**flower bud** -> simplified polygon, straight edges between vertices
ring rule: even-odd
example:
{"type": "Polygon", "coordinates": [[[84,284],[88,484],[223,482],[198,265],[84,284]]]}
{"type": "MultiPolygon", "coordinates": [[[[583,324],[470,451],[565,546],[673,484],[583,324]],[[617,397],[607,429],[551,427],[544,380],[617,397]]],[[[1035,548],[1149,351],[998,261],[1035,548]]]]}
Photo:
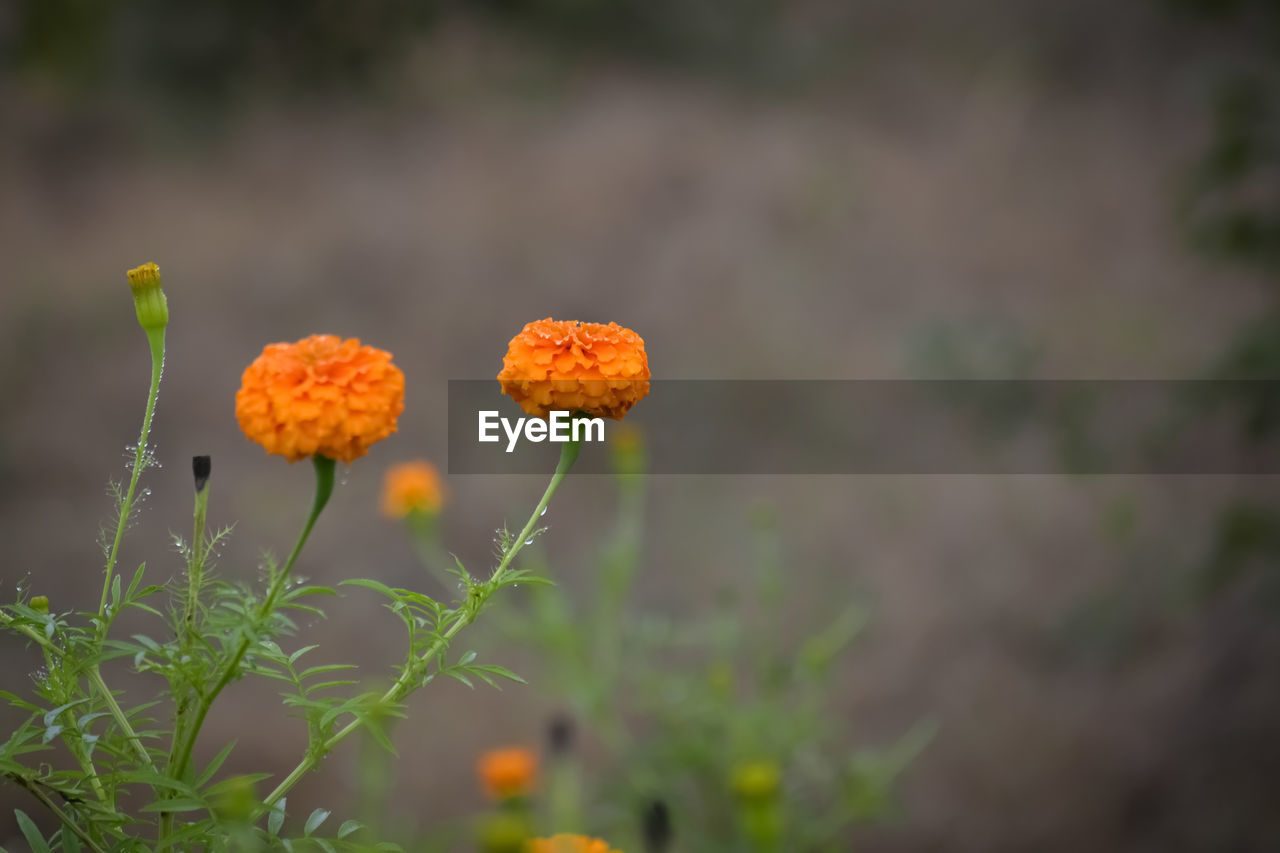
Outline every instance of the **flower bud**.
{"type": "Polygon", "coordinates": [[[48,613],[50,608],[49,599],[45,596],[35,596],[30,599],[29,604],[31,609],[41,613],[48,613]]]}
{"type": "Polygon", "coordinates": [[[161,278],[158,265],[154,263],[147,263],[126,272],[132,290],[138,320],[142,328],[147,332],[163,330],[167,326],[169,315],[166,298],[161,286],[161,278]]]}
{"type": "Polygon", "coordinates": [[[251,820],[259,803],[256,793],[256,786],[252,777],[238,776],[226,780],[215,786],[210,798],[214,813],[222,820],[239,823],[251,820]]]}
{"type": "Polygon", "coordinates": [[[734,793],[747,802],[766,802],[774,799],[778,792],[781,779],[781,772],[777,764],[769,761],[755,761],[742,764],[735,768],[732,775],[731,783],[734,793]]]}
{"type": "Polygon", "coordinates": [[[479,848],[486,853],[522,853],[526,847],[526,842],[531,834],[531,829],[526,819],[516,815],[496,815],[485,820],[478,828],[479,848]]]}

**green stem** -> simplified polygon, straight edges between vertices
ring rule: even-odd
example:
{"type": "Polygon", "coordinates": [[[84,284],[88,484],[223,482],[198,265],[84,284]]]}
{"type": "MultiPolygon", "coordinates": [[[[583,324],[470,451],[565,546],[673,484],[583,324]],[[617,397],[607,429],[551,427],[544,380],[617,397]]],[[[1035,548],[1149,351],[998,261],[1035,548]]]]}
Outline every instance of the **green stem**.
{"type": "Polygon", "coordinates": [[[107,560],[104,582],[98,614],[100,634],[106,634],[105,611],[120,547],[131,513],[136,487],[146,460],[146,449],[156,404],[164,360],[165,342],[164,328],[146,331],[152,359],[151,379],[143,422],[134,455],[134,460],[129,483],[124,499],[120,506],[116,532],[107,560]]]}
{"type": "MultiPolygon", "coordinates": [[[[188,588],[184,608],[182,633],[179,639],[184,655],[188,653],[196,638],[196,624],[205,558],[205,534],[209,488],[206,478],[195,495],[192,542],[188,558],[188,588]]],[[[174,697],[177,704],[171,745],[167,765],[171,769],[175,763],[176,754],[185,737],[190,698],[190,691],[183,687],[180,695],[174,697]]],[[[159,838],[166,839],[172,831],[173,813],[164,811],[161,815],[159,838]]]]}
{"type": "Polygon", "coordinates": [[[8,775],[34,797],[49,811],[62,822],[65,827],[73,833],[94,853],[105,853],[104,849],[83,829],[78,826],[66,812],[61,809],[37,784],[15,774],[8,775]]]}
{"type": "MultiPolygon", "coordinates": [[[[542,497],[519,536],[505,554],[487,584],[490,590],[494,590],[516,556],[530,538],[542,515],[559,486],[578,457],[581,447],[580,442],[568,442],[563,445],[557,467],[542,497]]],[[[398,703],[414,690],[421,668],[447,648],[451,639],[463,628],[474,620],[484,603],[483,599],[476,608],[464,608],[460,616],[414,661],[414,665],[408,666],[378,701],[379,706],[398,703]]],[[[264,799],[260,814],[268,810],[342,741],[363,726],[367,720],[359,715],[306,755],[281,783],[264,799]]]]}
{"type": "Polygon", "coordinates": [[[153,767],[152,759],[128,720],[102,676],[98,665],[94,664],[88,668],[89,679],[99,692],[113,718],[140,757],[142,763],[148,767],[153,767]]]}
{"type": "MultiPolygon", "coordinates": [[[[316,480],[315,494],[311,511],[288,558],[272,579],[258,613],[259,621],[266,620],[274,610],[276,600],[286,587],[290,573],[309,537],[315,523],[331,496],[334,483],[335,461],[318,455],[313,457],[316,480]]],[[[171,762],[169,775],[175,779],[181,779],[189,763],[196,739],[211,706],[221,692],[234,677],[251,643],[251,638],[247,633],[241,640],[213,688],[201,697],[195,714],[179,749],[174,753],[176,760],[171,762]]]]}

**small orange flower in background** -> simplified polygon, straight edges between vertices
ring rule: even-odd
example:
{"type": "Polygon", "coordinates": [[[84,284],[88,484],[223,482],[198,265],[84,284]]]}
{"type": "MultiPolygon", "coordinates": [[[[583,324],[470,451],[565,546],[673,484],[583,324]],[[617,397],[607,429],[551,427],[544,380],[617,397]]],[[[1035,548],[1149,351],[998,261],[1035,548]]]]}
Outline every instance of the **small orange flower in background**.
{"type": "Polygon", "coordinates": [[[438,513],[444,504],[445,488],[435,467],[423,459],[390,466],[384,478],[382,501],[382,510],[386,516],[396,519],[402,518],[416,511],[431,514],[438,513]]]}
{"type": "Polygon", "coordinates": [[[531,750],[520,747],[489,750],[482,754],[477,764],[477,771],[487,793],[495,799],[503,799],[524,795],[532,789],[537,772],[537,757],[531,750]]]}
{"type": "Polygon", "coordinates": [[[527,842],[526,849],[527,853],[619,853],[606,842],[602,840],[579,835],[559,834],[549,838],[533,839],[527,842]]]}
{"type": "Polygon", "coordinates": [[[546,319],[530,323],[511,341],[498,378],[504,393],[512,397],[527,414],[544,418],[554,409],[620,420],[634,404],[648,394],[650,374],[643,339],[633,331],[615,323],[603,324],[546,319]]]}
{"type": "Polygon", "coordinates": [[[236,415],[243,432],[271,453],[295,462],[317,454],[346,464],[366,454],[371,445],[395,432],[397,419],[403,410],[404,376],[386,351],[363,345],[356,339],[342,340],[334,335],[314,335],[291,344],[270,344],[244,372],[236,400],[236,415]]]}

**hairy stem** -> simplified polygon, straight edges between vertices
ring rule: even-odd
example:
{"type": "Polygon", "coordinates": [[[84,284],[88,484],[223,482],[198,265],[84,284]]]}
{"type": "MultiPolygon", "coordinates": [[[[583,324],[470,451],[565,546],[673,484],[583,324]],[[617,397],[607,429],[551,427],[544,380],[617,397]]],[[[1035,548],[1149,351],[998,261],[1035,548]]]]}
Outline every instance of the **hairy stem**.
{"type": "Polygon", "coordinates": [[[133,507],[133,501],[138,481],[147,461],[147,444],[157,400],[160,381],[164,362],[165,338],[164,329],[147,332],[152,362],[151,378],[146,407],[127,490],[120,506],[116,530],[106,563],[104,582],[98,614],[101,633],[105,634],[106,626],[105,611],[120,547],[133,507]]]}
{"type": "MultiPolygon", "coordinates": [[[[419,674],[422,668],[447,648],[451,639],[460,631],[474,620],[488,598],[482,600],[473,608],[465,608],[457,618],[399,677],[378,701],[379,706],[397,703],[407,697],[420,682],[419,674]]],[[[580,442],[568,442],[563,445],[557,467],[542,497],[519,536],[503,556],[487,585],[490,590],[495,590],[516,556],[530,538],[548,504],[577,458],[580,450],[580,442]]],[[[357,716],[306,755],[279,785],[264,799],[260,813],[268,810],[342,741],[366,724],[366,717],[357,716]]]]}

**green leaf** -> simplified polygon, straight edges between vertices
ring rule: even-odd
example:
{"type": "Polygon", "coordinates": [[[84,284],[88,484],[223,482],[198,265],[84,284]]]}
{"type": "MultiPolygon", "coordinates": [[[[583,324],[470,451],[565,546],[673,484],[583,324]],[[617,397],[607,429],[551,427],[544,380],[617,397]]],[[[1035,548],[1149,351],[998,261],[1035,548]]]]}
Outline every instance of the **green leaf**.
{"type": "Polygon", "coordinates": [[[204,787],[226,760],[237,743],[233,740],[220,750],[197,779],[195,784],[197,788],[204,787]]]}
{"type": "Polygon", "coordinates": [[[137,569],[126,594],[126,598],[130,599],[134,598],[134,594],[142,580],[147,563],[143,562],[137,569]]]}
{"type": "Polygon", "coordinates": [[[447,675],[456,679],[467,685],[470,688],[474,689],[474,683],[462,673],[453,669],[447,669],[442,671],[447,675]]]}
{"type": "Polygon", "coordinates": [[[380,593],[393,600],[398,600],[399,597],[394,590],[382,583],[375,580],[367,579],[352,579],[343,581],[342,580],[341,585],[357,586],[371,589],[380,593]]]}
{"type": "MultiPolygon", "coordinates": [[[[78,837],[71,830],[64,828],[59,835],[59,839],[62,847],[63,853],[80,853],[83,849],[78,837]]],[[[4,853],[1,849],[0,853],[4,853]]]]}
{"type": "Polygon", "coordinates": [[[342,839],[351,834],[359,830],[365,828],[363,824],[356,820],[347,820],[339,828],[337,834],[337,838],[342,839]]]}
{"type": "Polygon", "coordinates": [[[472,579],[469,573],[458,556],[451,553],[456,565],[456,571],[449,569],[445,569],[456,576],[466,584],[470,584],[472,579]]]}
{"type": "Polygon", "coordinates": [[[285,816],[286,798],[281,798],[278,802],[273,805],[269,814],[267,824],[268,832],[273,836],[277,836],[282,826],[285,816]]]}
{"type": "Polygon", "coordinates": [[[23,811],[15,809],[15,815],[21,831],[30,846],[32,853],[52,853],[48,844],[34,823],[23,811]]]}
{"type": "Polygon", "coordinates": [[[457,663],[458,666],[464,666],[477,658],[477,652],[470,650],[463,654],[457,663]]]}
{"type": "Polygon", "coordinates": [[[322,808],[317,808],[312,813],[307,820],[304,829],[304,835],[309,837],[330,815],[332,811],[322,808]]]}
{"type": "Polygon", "coordinates": [[[317,645],[313,644],[300,648],[288,657],[288,662],[290,666],[294,665],[298,659],[310,651],[318,647],[317,645]]]}
{"type": "Polygon", "coordinates": [[[182,812],[206,810],[210,807],[201,799],[179,797],[177,798],[160,800],[149,804],[141,808],[140,811],[151,813],[182,812]]]}

